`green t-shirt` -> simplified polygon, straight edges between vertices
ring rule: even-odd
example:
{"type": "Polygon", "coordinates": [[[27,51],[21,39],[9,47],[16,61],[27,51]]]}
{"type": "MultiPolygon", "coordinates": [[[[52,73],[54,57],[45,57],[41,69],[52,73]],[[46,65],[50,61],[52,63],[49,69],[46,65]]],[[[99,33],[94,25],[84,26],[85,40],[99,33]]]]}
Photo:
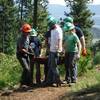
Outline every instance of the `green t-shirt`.
{"type": "Polygon", "coordinates": [[[78,49],[77,44],[79,41],[79,39],[77,35],[75,34],[77,33],[68,33],[64,35],[64,39],[65,49],[66,52],[78,52],[78,49]]]}

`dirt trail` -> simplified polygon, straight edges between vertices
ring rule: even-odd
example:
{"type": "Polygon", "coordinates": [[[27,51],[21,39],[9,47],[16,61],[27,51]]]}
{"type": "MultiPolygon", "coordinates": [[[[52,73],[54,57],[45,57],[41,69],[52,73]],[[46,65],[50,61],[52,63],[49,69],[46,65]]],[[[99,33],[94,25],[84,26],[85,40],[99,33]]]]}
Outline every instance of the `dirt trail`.
{"type": "MultiPolygon", "coordinates": [[[[2,91],[0,91],[0,100],[100,100],[100,84],[99,84],[95,87],[94,85],[94,88],[90,88],[85,90],[82,89],[82,91],[78,91],[77,93],[72,92],[71,89],[73,87],[69,87],[68,85],[63,84],[61,87],[34,87],[30,89],[25,90],[19,89],[18,88],[12,91],[12,90],[7,92],[6,90],[6,92],[2,91]]],[[[98,72],[100,72],[100,67],[97,67],[96,70],[98,72]]]]}
{"type": "Polygon", "coordinates": [[[66,86],[63,86],[59,87],[50,87],[40,88],[36,88],[30,89],[26,91],[19,90],[13,91],[15,92],[7,93],[3,94],[3,96],[0,96],[0,100],[60,100],[60,98],[64,95],[65,95],[66,92],[69,91],[70,87],[66,86]]]}

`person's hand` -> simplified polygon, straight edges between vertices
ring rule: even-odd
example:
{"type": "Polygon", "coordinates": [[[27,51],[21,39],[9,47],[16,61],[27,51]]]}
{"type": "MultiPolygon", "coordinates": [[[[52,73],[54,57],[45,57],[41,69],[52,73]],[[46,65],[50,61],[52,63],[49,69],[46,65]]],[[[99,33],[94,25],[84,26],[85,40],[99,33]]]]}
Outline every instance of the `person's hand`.
{"type": "Polygon", "coordinates": [[[63,51],[57,51],[57,55],[61,56],[65,53],[63,51]]]}
{"type": "Polygon", "coordinates": [[[34,53],[27,52],[28,55],[34,56],[34,53]]]}
{"type": "Polygon", "coordinates": [[[87,51],[85,47],[83,50],[82,48],[82,55],[85,56],[87,55],[87,51]]]}
{"type": "Polygon", "coordinates": [[[78,60],[80,59],[80,54],[78,54],[80,53],[76,54],[75,59],[78,60]]]}

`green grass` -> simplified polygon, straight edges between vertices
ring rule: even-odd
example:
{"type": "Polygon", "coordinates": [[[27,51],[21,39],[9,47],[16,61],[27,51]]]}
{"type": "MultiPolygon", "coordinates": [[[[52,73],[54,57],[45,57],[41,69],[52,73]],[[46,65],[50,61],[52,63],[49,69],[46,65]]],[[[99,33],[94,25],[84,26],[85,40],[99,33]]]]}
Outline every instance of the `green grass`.
{"type": "Polygon", "coordinates": [[[65,94],[65,95],[62,96],[60,100],[100,100],[100,70],[96,71],[98,70],[95,69],[91,70],[84,74],[85,75],[78,78],[78,82],[74,85],[72,85],[72,88],[71,86],[69,93],[68,90],[65,94]]]}
{"type": "Polygon", "coordinates": [[[98,83],[100,86],[100,71],[95,70],[97,69],[91,69],[93,70],[88,70],[88,72],[84,74],[84,76],[79,77],[78,80],[77,84],[73,85],[72,87],[72,91],[80,91],[78,90],[89,88],[97,85],[98,83]]]}

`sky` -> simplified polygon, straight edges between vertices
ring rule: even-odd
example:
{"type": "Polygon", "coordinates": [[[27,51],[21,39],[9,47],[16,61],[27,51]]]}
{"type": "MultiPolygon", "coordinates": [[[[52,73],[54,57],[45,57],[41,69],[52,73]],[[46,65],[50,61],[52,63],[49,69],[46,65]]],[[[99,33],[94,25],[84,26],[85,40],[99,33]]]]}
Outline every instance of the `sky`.
{"type": "MultiPolygon", "coordinates": [[[[65,5],[65,4],[64,0],[49,0],[49,3],[52,4],[56,4],[65,5]]],[[[96,4],[100,4],[100,0],[93,0],[93,3],[91,3],[95,5],[96,4]]]]}

